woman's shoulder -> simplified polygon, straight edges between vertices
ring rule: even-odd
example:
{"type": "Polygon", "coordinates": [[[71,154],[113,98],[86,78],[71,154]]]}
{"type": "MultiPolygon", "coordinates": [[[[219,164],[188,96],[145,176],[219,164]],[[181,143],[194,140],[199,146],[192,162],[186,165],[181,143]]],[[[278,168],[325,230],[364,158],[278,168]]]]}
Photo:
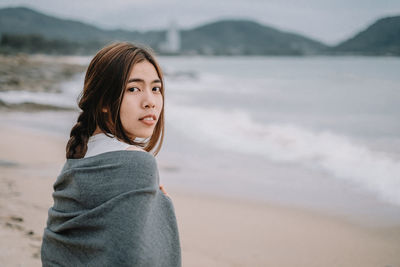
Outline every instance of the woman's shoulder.
{"type": "Polygon", "coordinates": [[[127,150],[133,150],[146,152],[148,152],[143,149],[139,147],[133,145],[129,145],[126,149],[127,150]]]}

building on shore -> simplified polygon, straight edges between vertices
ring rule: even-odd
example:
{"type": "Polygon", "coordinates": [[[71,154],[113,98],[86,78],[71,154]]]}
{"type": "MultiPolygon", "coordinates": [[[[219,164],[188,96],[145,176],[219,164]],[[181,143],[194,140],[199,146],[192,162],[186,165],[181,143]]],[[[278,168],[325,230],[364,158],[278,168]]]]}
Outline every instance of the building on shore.
{"type": "Polygon", "coordinates": [[[172,20],[167,30],[166,34],[166,38],[165,42],[161,43],[160,46],[160,51],[164,53],[177,54],[181,51],[181,44],[180,33],[176,21],[172,20]]]}

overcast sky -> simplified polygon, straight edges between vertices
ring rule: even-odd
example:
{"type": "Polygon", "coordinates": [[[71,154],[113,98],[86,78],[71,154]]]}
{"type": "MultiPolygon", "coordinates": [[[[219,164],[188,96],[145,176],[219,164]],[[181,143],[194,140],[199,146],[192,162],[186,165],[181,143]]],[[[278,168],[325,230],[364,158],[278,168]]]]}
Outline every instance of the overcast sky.
{"type": "Polygon", "coordinates": [[[164,0],[90,0],[80,1],[72,0],[68,1],[52,0],[0,0],[0,7],[15,6],[27,6],[50,15],[87,22],[106,29],[121,28],[132,30],[164,29],[174,19],[180,28],[185,29],[221,19],[232,18],[240,18],[251,19],[260,23],[286,31],[296,32],[329,44],[335,44],[351,36],[357,32],[365,28],[379,18],[392,15],[400,15],[400,0],[253,0],[210,0],[194,1],[174,0],[170,1],[164,0]]]}

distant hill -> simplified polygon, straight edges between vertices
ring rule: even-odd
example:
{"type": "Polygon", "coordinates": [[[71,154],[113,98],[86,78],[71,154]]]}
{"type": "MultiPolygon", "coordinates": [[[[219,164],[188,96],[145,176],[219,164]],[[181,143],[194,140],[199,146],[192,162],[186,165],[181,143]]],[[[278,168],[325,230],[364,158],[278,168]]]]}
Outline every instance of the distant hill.
{"type": "MultiPolygon", "coordinates": [[[[181,53],[202,54],[209,54],[214,55],[218,54],[233,55],[251,54],[262,55],[292,55],[315,54],[321,50],[327,48],[324,44],[294,33],[287,33],[249,20],[225,20],[211,23],[193,29],[181,31],[181,53]]],[[[99,47],[108,42],[115,40],[133,41],[147,44],[157,51],[161,44],[165,41],[166,31],[148,31],[144,32],[121,30],[106,30],[77,21],[61,19],[47,15],[25,7],[0,9],[0,34],[7,36],[5,43],[10,44],[14,47],[23,43],[39,43],[48,50],[54,44],[60,47],[60,42],[55,40],[65,40],[68,47],[63,48],[62,52],[69,51],[78,44],[93,42],[99,47]],[[47,43],[45,39],[54,41],[47,43]]]]}
{"type": "Polygon", "coordinates": [[[155,45],[164,39],[163,32],[150,31],[145,33],[137,31],[115,30],[104,30],[94,26],[84,23],[78,21],[62,19],[47,15],[25,7],[17,7],[13,8],[8,8],[0,9],[0,34],[26,35],[37,34],[49,40],[65,40],[79,43],[93,41],[101,43],[106,43],[115,40],[135,41],[144,42],[150,45],[155,45]]]}
{"type": "Polygon", "coordinates": [[[78,41],[85,41],[89,39],[94,40],[100,40],[105,38],[105,33],[98,28],[87,24],[75,21],[61,19],[49,16],[24,7],[18,8],[8,8],[0,9],[0,33],[25,34],[30,34],[34,33],[50,39],[66,39],[78,41]]]}
{"type": "Polygon", "coordinates": [[[352,54],[375,55],[395,55],[400,56],[400,16],[395,16],[383,18],[378,20],[367,28],[348,40],[345,41],[334,47],[330,50],[332,53],[343,54],[352,54]]]}
{"type": "MultiPolygon", "coordinates": [[[[237,55],[299,55],[324,54],[400,55],[400,16],[380,19],[360,33],[336,46],[330,47],[320,42],[295,33],[282,31],[250,20],[221,20],[190,29],[180,31],[181,35],[181,54],[237,55]]],[[[161,48],[166,38],[166,30],[151,31],[105,30],[98,27],[77,21],[53,17],[25,7],[0,8],[0,53],[12,51],[55,53],[92,53],[105,44],[116,40],[143,43],[148,45],[161,54],[161,48]]]]}
{"type": "Polygon", "coordinates": [[[282,55],[292,55],[315,54],[328,47],[322,43],[300,35],[281,31],[249,20],[224,20],[215,22],[182,32],[182,46],[184,50],[191,51],[189,50],[202,51],[203,53],[218,54],[224,53],[233,54],[259,54],[282,55]]]}

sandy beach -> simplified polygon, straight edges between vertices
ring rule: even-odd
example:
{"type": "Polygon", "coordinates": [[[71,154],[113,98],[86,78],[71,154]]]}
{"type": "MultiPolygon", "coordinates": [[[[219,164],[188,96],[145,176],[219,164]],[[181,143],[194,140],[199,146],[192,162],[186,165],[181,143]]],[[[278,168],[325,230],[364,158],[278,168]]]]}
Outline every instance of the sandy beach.
{"type": "MultiPolygon", "coordinates": [[[[386,227],[368,227],[355,224],[336,216],[331,216],[297,208],[274,205],[236,198],[222,197],[178,190],[168,185],[168,181],[164,179],[164,186],[174,202],[181,240],[183,266],[383,266],[388,267],[400,266],[400,226],[386,227]]],[[[52,186],[65,160],[64,150],[66,139],[18,125],[2,125],[0,138],[0,266],[41,266],[40,257],[40,248],[42,235],[46,222],[48,208],[53,204],[51,195],[53,190],[52,186]]]]}

